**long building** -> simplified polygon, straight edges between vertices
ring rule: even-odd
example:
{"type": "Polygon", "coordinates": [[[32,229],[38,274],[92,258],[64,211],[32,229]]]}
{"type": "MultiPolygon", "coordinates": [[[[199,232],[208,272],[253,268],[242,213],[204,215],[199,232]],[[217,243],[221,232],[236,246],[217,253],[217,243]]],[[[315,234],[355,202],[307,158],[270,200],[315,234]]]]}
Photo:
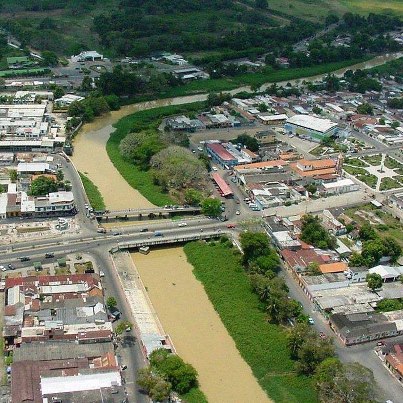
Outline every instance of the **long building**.
{"type": "Polygon", "coordinates": [[[320,141],[327,137],[331,137],[337,134],[339,129],[337,123],[332,122],[328,119],[324,119],[315,117],[308,115],[295,115],[289,118],[285,124],[285,129],[288,133],[300,136],[305,136],[309,137],[314,141],[320,141]]]}

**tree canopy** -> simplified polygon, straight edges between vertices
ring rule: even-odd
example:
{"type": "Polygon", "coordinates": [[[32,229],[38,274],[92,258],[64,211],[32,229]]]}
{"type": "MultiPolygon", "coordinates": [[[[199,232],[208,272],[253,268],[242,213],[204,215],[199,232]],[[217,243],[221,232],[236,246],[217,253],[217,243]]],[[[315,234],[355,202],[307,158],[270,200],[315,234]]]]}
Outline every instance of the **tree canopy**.
{"type": "Polygon", "coordinates": [[[383,284],[383,282],[382,278],[379,274],[375,273],[371,273],[366,276],[366,277],[368,288],[370,288],[373,292],[381,288],[383,284]]]}
{"type": "Polygon", "coordinates": [[[153,174],[158,184],[166,188],[180,189],[187,188],[202,188],[207,178],[207,171],[203,162],[193,155],[191,151],[183,147],[173,145],[161,150],[151,158],[150,165],[153,171],[153,174]]]}
{"type": "Polygon", "coordinates": [[[329,235],[328,231],[322,226],[319,216],[313,216],[308,214],[303,216],[302,220],[301,239],[305,242],[319,248],[324,249],[331,248],[335,248],[336,244],[335,238],[329,235]]]}
{"type": "Polygon", "coordinates": [[[53,179],[45,176],[39,176],[39,177],[35,179],[31,182],[30,191],[30,195],[35,196],[45,196],[52,192],[56,192],[58,190],[58,186],[57,182],[53,179]]]}
{"type": "Polygon", "coordinates": [[[352,403],[371,403],[375,402],[375,380],[372,371],[358,363],[349,363],[343,364],[336,358],[332,357],[324,360],[317,367],[314,379],[319,396],[320,402],[333,403],[347,402],[352,403]]]}
{"type": "Polygon", "coordinates": [[[222,213],[220,200],[213,198],[207,198],[202,201],[202,213],[207,216],[210,217],[219,217],[222,213]]]}

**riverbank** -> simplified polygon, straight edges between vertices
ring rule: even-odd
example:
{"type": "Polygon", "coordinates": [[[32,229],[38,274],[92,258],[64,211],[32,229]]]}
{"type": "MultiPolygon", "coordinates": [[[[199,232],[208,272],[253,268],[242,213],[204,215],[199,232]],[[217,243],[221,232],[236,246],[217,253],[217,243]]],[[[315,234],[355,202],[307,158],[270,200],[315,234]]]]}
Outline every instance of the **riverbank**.
{"type": "Polygon", "coordinates": [[[96,185],[86,176],[83,173],[79,172],[79,175],[83,184],[85,192],[88,198],[89,202],[91,206],[94,210],[105,210],[105,204],[102,195],[96,185]]]}
{"type": "Polygon", "coordinates": [[[205,291],[244,359],[248,363],[263,389],[274,401],[293,403],[312,403],[317,401],[316,393],[311,379],[297,374],[287,346],[285,330],[281,326],[268,323],[265,313],[261,309],[258,297],[252,292],[249,280],[242,267],[238,253],[221,243],[192,242],[187,244],[184,248],[188,261],[194,267],[193,272],[197,279],[203,284],[205,291]]]}
{"type": "Polygon", "coordinates": [[[119,144],[130,131],[138,131],[150,129],[157,130],[162,118],[167,116],[198,111],[203,107],[203,102],[197,102],[184,105],[175,106],[173,105],[147,110],[140,111],[133,114],[122,119],[114,125],[116,129],[109,138],[106,145],[106,149],[109,157],[115,167],[130,186],[136,189],[153,204],[159,206],[163,206],[167,204],[176,204],[162,188],[154,183],[154,179],[150,171],[140,169],[138,166],[125,160],[121,155],[119,149],[119,144]]]}
{"type": "Polygon", "coordinates": [[[250,368],[241,357],[233,340],[228,333],[221,320],[208,298],[202,284],[195,277],[192,271],[192,267],[187,261],[183,248],[173,248],[153,249],[147,256],[135,252],[132,256],[153,305],[164,328],[168,333],[174,344],[177,352],[185,361],[191,363],[199,373],[200,388],[206,394],[208,401],[224,403],[242,402],[261,403],[270,401],[255,379],[250,368]]]}
{"type": "MultiPolygon", "coordinates": [[[[127,105],[122,107],[119,111],[114,111],[98,118],[92,123],[84,125],[74,140],[74,146],[75,150],[72,159],[77,169],[86,174],[91,181],[96,185],[103,196],[107,209],[116,210],[128,208],[151,208],[154,204],[140,193],[135,185],[141,182],[143,172],[135,171],[131,172],[130,184],[123,178],[119,171],[112,163],[105,149],[109,137],[114,130],[113,125],[119,126],[118,121],[123,118],[139,111],[143,111],[166,106],[181,105],[207,100],[207,93],[196,95],[163,99],[127,105]]],[[[381,65],[387,62],[402,57],[402,52],[378,57],[365,62],[346,67],[332,72],[339,76],[349,69],[363,69],[381,65]]],[[[324,75],[304,77],[298,79],[278,82],[277,85],[286,85],[289,81],[293,86],[302,80],[309,81],[315,81],[324,75]]],[[[250,87],[244,86],[229,91],[231,95],[245,91],[251,91],[250,87]]],[[[129,167],[118,161],[115,166],[121,166],[126,172],[130,172],[132,165],[129,167]]],[[[121,126],[126,125],[126,133],[130,130],[130,119],[121,122],[121,126]]],[[[155,200],[156,204],[163,205],[163,199],[156,195],[155,200]]],[[[148,177],[145,181],[142,191],[146,191],[147,186],[150,182],[148,177]]],[[[263,91],[272,83],[268,83],[259,88],[263,91]]],[[[110,147],[116,149],[116,144],[111,143],[110,147]]],[[[117,141],[117,136],[113,142],[117,141]]],[[[154,196],[150,196],[154,201],[154,196]]]]}

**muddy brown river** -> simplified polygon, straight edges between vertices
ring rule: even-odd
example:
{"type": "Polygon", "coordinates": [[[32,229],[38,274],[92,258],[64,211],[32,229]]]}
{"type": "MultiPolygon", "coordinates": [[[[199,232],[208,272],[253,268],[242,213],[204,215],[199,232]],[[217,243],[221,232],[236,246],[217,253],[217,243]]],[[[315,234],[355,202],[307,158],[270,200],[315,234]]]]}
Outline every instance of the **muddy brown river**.
{"type": "Polygon", "coordinates": [[[250,368],[240,355],[234,343],[213,307],[206,294],[202,284],[196,279],[192,272],[192,267],[187,261],[185,253],[181,247],[152,250],[147,256],[136,252],[132,256],[151,300],[165,331],[170,335],[179,356],[194,366],[199,374],[200,387],[211,403],[232,403],[237,402],[262,403],[270,401],[254,377],[250,368]]]}
{"type": "MultiPolygon", "coordinates": [[[[121,118],[140,110],[150,109],[161,106],[176,105],[206,100],[208,94],[200,94],[191,96],[173,98],[140,103],[124,106],[118,111],[114,111],[99,118],[92,123],[84,125],[74,142],[75,151],[72,159],[78,170],[84,172],[98,187],[104,198],[105,203],[108,209],[115,210],[130,208],[145,208],[152,207],[151,203],[136,190],[129,186],[112,164],[106,152],[105,145],[114,128],[111,126],[121,118]]],[[[376,57],[366,62],[358,64],[336,71],[335,75],[342,75],[348,69],[360,69],[373,67],[402,56],[403,52],[376,57]]],[[[229,92],[235,94],[241,91],[250,91],[250,87],[244,86],[229,92]]],[[[294,85],[304,79],[297,79],[278,83],[278,85],[285,85],[289,82],[294,85]]],[[[314,81],[324,75],[305,78],[306,81],[314,81]]],[[[261,87],[262,91],[271,84],[266,84],[261,87]]]]}
{"type": "MultiPolygon", "coordinates": [[[[166,248],[151,251],[149,255],[133,254],[134,260],[164,329],[171,337],[179,355],[197,369],[201,388],[211,403],[226,403],[243,402],[258,403],[270,401],[255,379],[250,368],[241,357],[232,339],[229,335],[209,300],[202,285],[194,276],[182,248],[166,248]]],[[[84,126],[74,142],[75,151],[72,159],[78,170],[83,172],[97,185],[104,198],[107,208],[113,210],[129,208],[143,208],[152,207],[151,203],[123,179],[110,161],[105,148],[106,143],[114,128],[111,126],[121,118],[140,110],[175,104],[182,104],[205,100],[207,94],[198,95],[141,103],[125,106],[98,119],[94,122],[84,126]]],[[[367,68],[382,64],[387,61],[401,57],[402,53],[374,58],[370,61],[336,71],[337,76],[349,69],[367,68]]],[[[250,87],[240,87],[230,92],[250,91],[250,87]]],[[[316,76],[305,79],[312,81],[322,76],[316,76]]],[[[303,80],[289,80],[293,84],[303,80]]],[[[265,84],[261,89],[267,88],[270,84],[265,84]]],[[[277,84],[285,85],[288,81],[277,84]]]]}

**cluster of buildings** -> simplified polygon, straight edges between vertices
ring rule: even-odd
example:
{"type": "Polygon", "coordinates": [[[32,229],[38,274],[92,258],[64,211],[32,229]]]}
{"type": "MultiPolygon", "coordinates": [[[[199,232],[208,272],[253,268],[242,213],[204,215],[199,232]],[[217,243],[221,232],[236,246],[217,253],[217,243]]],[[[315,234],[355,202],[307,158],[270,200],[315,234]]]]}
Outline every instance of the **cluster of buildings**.
{"type": "Polygon", "coordinates": [[[98,402],[102,401],[119,402],[127,401],[122,379],[121,369],[112,340],[113,330],[104,302],[103,289],[98,275],[89,273],[51,276],[5,278],[4,284],[5,302],[3,335],[5,351],[13,355],[13,364],[7,372],[11,372],[11,386],[12,402],[38,402],[75,401],[98,402]]]}
{"type": "MultiPolygon", "coordinates": [[[[337,247],[333,250],[324,250],[311,246],[300,239],[302,224],[300,215],[284,218],[275,216],[265,217],[265,230],[278,250],[285,265],[293,274],[295,279],[308,297],[314,304],[316,309],[326,317],[331,328],[345,345],[352,345],[399,335],[403,335],[403,310],[381,313],[376,310],[378,303],[384,299],[398,299],[403,298],[403,288],[400,282],[400,278],[403,274],[403,266],[391,266],[387,264],[387,258],[383,259],[379,265],[371,268],[363,267],[348,267],[348,259],[353,251],[337,238],[337,247]],[[366,280],[367,274],[380,274],[384,284],[381,289],[375,293],[369,289],[366,280]],[[316,265],[318,272],[311,273],[312,264],[316,265]]],[[[345,224],[329,210],[324,210],[320,216],[323,227],[333,236],[338,237],[347,233],[345,224]]]]}
{"type": "Polygon", "coordinates": [[[16,165],[11,165],[15,157],[13,153],[3,155],[8,167],[0,171],[0,182],[6,187],[6,191],[0,194],[0,219],[4,219],[17,216],[24,217],[39,217],[62,216],[74,215],[77,213],[73,192],[64,190],[49,193],[42,196],[30,196],[29,192],[32,181],[40,176],[44,176],[57,182],[57,178],[56,174],[58,167],[53,162],[53,156],[44,156],[33,158],[33,162],[20,162],[16,165]],[[9,167],[16,168],[17,178],[16,182],[11,182],[8,171],[9,167]]]}
{"type": "Polygon", "coordinates": [[[9,104],[4,104],[0,105],[0,151],[26,151],[37,150],[52,151],[55,147],[64,145],[65,140],[63,129],[61,125],[57,124],[54,117],[49,113],[48,109],[49,101],[53,100],[53,93],[46,91],[17,91],[11,99],[9,104]]]}

